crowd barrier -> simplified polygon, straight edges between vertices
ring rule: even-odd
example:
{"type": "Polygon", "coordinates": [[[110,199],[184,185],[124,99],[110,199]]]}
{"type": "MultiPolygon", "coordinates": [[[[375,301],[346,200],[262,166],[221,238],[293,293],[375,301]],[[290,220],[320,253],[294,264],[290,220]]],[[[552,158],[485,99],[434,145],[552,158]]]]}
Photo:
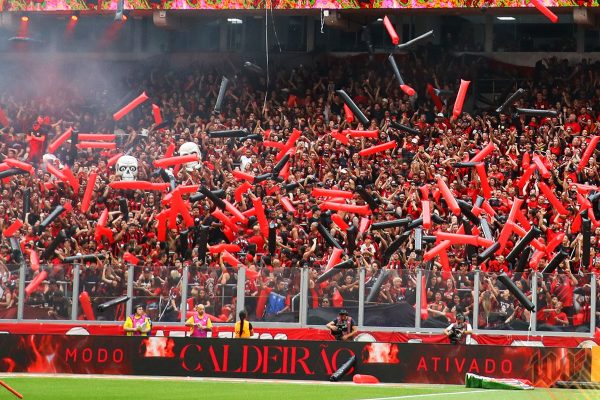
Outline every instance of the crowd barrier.
{"type": "Polygon", "coordinates": [[[558,381],[590,382],[592,374],[595,351],[591,349],[544,348],[495,346],[441,345],[374,342],[332,342],[280,340],[171,338],[167,337],[126,337],[43,335],[0,335],[0,372],[140,375],[313,380],[324,381],[352,356],[356,356],[357,363],[344,379],[349,381],[353,373],[373,375],[383,382],[438,384],[463,384],[466,372],[501,378],[516,378],[529,380],[538,387],[549,387],[558,381]]]}
{"type": "MultiPolygon", "coordinates": [[[[354,296],[335,290],[333,296],[323,296],[313,289],[315,277],[308,268],[290,268],[285,296],[276,296],[270,288],[257,289],[256,293],[246,294],[246,269],[238,270],[236,283],[218,286],[206,310],[216,318],[212,322],[233,323],[240,309],[247,309],[250,320],[258,326],[321,327],[334,317],[340,308],[346,308],[361,330],[376,331],[432,332],[439,333],[452,322],[459,309],[466,314],[476,333],[495,335],[547,335],[569,337],[594,338],[597,328],[597,277],[593,273],[582,276],[569,292],[561,289],[570,282],[565,274],[537,274],[537,280],[530,277],[523,280],[524,290],[539,295],[531,297],[537,311],[530,314],[517,310],[511,318],[513,300],[502,303],[502,290],[490,291],[490,284],[495,282],[497,275],[480,271],[452,272],[434,272],[420,269],[388,271],[389,279],[381,286],[378,294],[371,297],[374,285],[363,267],[355,271],[356,290],[354,296]],[[568,323],[563,326],[547,323],[544,307],[551,296],[561,296],[565,293],[572,293],[567,313],[568,323]],[[453,297],[457,306],[450,305],[442,314],[429,311],[435,292],[442,292],[447,305],[453,297]],[[281,297],[281,304],[289,303],[287,310],[271,314],[270,302],[281,297]],[[503,305],[509,304],[508,311],[503,305]]],[[[49,290],[49,281],[42,282],[29,297],[23,290],[32,279],[31,269],[26,265],[17,266],[11,273],[18,278],[18,287],[14,290],[16,301],[12,307],[0,310],[0,321],[20,322],[40,320],[76,321],[93,318],[98,322],[122,321],[130,314],[135,304],[145,304],[149,315],[155,323],[182,324],[192,310],[192,305],[201,302],[198,291],[204,289],[188,279],[188,267],[183,267],[180,279],[170,290],[164,290],[160,295],[150,296],[138,287],[137,281],[142,269],[128,266],[128,279],[113,288],[87,281],[85,273],[79,278],[79,265],[54,266],[54,273],[63,277],[74,276],[74,280],[64,279],[56,281],[64,302],[63,313],[52,314],[42,292],[49,290]],[[101,312],[97,311],[98,305],[125,294],[131,298],[128,302],[101,312]],[[92,312],[85,313],[80,300],[83,291],[88,292],[92,312]]],[[[173,268],[164,267],[165,274],[173,268]]],[[[332,284],[326,280],[321,285],[332,284]]]]}

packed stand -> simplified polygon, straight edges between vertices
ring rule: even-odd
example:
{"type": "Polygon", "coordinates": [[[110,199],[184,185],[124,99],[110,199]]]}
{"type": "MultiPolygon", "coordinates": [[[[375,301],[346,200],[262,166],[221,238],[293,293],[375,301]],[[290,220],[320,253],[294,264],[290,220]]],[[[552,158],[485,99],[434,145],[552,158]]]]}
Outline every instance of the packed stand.
{"type": "MultiPolygon", "coordinates": [[[[317,64],[278,69],[271,78],[263,108],[265,77],[241,70],[230,81],[220,115],[212,114],[221,81],[219,70],[192,66],[181,71],[164,66],[133,70],[126,78],[126,89],[144,89],[167,122],[156,129],[149,101],[115,123],[112,109],[97,87],[91,95],[83,85],[61,88],[69,94],[43,97],[14,90],[2,94],[0,105],[11,123],[0,130],[0,154],[34,164],[35,173],[4,178],[0,206],[3,231],[17,219],[24,219],[18,234],[23,260],[30,261],[32,251],[41,255],[62,230],[68,238],[37,269],[27,268],[27,283],[48,265],[48,279],[26,298],[26,318],[71,318],[67,292],[72,292],[74,264],[62,261],[79,253],[104,255],[104,259],[82,262],[78,293],[87,292],[95,304],[125,294],[130,260],[140,260],[133,276],[136,300],[146,301],[153,320],[180,321],[183,266],[189,270],[188,311],[201,302],[216,319],[228,322],[235,318],[238,267],[221,253],[207,253],[206,259],[199,258],[200,226],[208,227],[208,245],[231,241],[242,249],[233,256],[246,267],[245,303],[252,320],[297,321],[298,306],[294,298],[300,291],[301,267],[309,267],[309,309],[340,308],[357,309],[359,270],[350,267],[319,283],[333,251],[317,229],[320,222],[346,250],[350,245],[347,231],[332,221],[333,212],[319,208],[324,199],[311,195],[314,187],[354,192],[361,185],[380,203],[365,223],[359,214],[338,212],[346,224],[362,228],[341,261],[352,255],[356,265],[365,268],[366,299],[383,270],[388,273],[369,306],[401,305],[409,320],[415,316],[417,269],[422,267],[426,297],[421,301],[423,326],[444,327],[461,312],[474,321],[474,301],[478,302],[480,329],[528,329],[531,315],[497,280],[497,275],[505,271],[529,297],[538,297],[537,325],[548,329],[585,324],[590,318],[591,272],[599,272],[598,244],[600,225],[593,221],[589,268],[581,268],[582,234],[572,227],[579,213],[582,193],[577,184],[596,186],[600,184],[597,152],[580,172],[576,168],[589,141],[600,132],[600,67],[594,63],[568,67],[552,58],[539,64],[522,86],[529,91],[517,106],[558,111],[556,118],[514,116],[481,109],[450,120],[452,104],[460,78],[476,81],[482,66],[471,66],[432,51],[405,57],[402,63],[404,78],[419,93],[411,98],[401,91],[386,64],[380,60],[349,63],[345,60],[323,60],[317,64]],[[431,211],[445,219],[422,233],[457,232],[463,224],[434,190],[438,175],[444,178],[455,198],[474,204],[483,190],[474,168],[455,168],[455,163],[467,160],[492,141],[497,147],[485,160],[492,196],[489,203],[496,215],[485,215],[496,239],[516,196],[523,197],[527,221],[542,230],[541,243],[548,243],[564,232],[561,247],[570,256],[556,271],[537,280],[537,293],[532,293],[532,270],[542,271],[551,256],[543,253],[519,272],[504,259],[519,237],[513,234],[504,250],[481,264],[470,246],[451,246],[447,252],[450,269],[444,268],[439,258],[423,263],[423,252],[415,249],[414,233],[389,257],[383,256],[389,245],[403,233],[403,227],[369,231],[368,223],[411,217],[414,221],[422,215],[422,200],[430,200],[431,211]],[[108,184],[124,178],[108,160],[120,153],[136,157],[135,180],[166,182],[152,162],[189,141],[198,145],[202,157],[198,166],[170,168],[177,185],[200,185],[225,192],[225,199],[243,213],[254,208],[253,199],[262,201],[268,221],[276,224],[276,251],[269,255],[268,238],[255,216],[233,233],[214,215],[215,205],[207,198],[189,204],[194,226],[188,227],[181,216],[169,225],[164,242],[159,240],[159,216],[168,206],[168,192],[111,189],[108,184]],[[235,169],[256,176],[272,172],[280,148],[267,146],[264,141],[284,144],[296,129],[302,133],[290,158],[289,175],[284,182],[268,179],[253,186],[236,200],[236,189],[243,183],[232,174],[235,169]],[[68,141],[54,152],[55,158],[44,156],[50,143],[70,128],[82,133],[116,133],[117,149],[79,149],[74,158],[68,141]],[[561,216],[536,187],[537,171],[521,189],[516,184],[530,165],[522,160],[535,154],[543,156],[552,178],[545,180],[570,213],[561,216]],[[368,127],[349,119],[335,90],[343,88],[370,119],[368,127]],[[246,129],[262,139],[211,139],[209,131],[246,129]],[[60,170],[67,164],[79,183],[78,191],[47,171],[48,162],[60,170]],[[58,204],[73,205],[40,234],[35,228],[58,204]],[[88,212],[80,212],[82,198],[92,171],[98,176],[88,212]],[[397,148],[363,158],[358,151],[395,139],[397,148]],[[450,91],[439,111],[426,90],[427,84],[450,91]],[[337,133],[346,129],[379,130],[378,138],[354,137],[337,133]],[[109,231],[97,237],[97,223],[107,208],[109,231]],[[22,216],[24,191],[31,191],[30,212],[22,216]],[[396,128],[394,122],[419,130],[414,134],[396,128]],[[282,205],[281,197],[289,198],[293,211],[282,205]],[[287,191],[284,185],[296,182],[300,185],[287,191]],[[473,299],[475,285],[479,285],[479,299],[473,299]],[[124,214],[121,199],[126,199],[128,214],[124,214]]],[[[18,290],[18,256],[3,237],[0,262],[0,318],[15,318],[18,290]]],[[[123,307],[103,318],[124,320],[123,307]]],[[[360,195],[345,203],[365,205],[360,195]]]]}

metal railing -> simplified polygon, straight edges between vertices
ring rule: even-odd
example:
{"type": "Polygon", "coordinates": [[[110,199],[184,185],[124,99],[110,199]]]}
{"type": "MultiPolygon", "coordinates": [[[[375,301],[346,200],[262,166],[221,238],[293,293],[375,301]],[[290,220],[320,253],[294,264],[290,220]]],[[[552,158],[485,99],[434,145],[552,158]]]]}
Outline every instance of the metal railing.
{"type": "MultiPolygon", "coordinates": [[[[529,294],[536,310],[529,313],[520,308],[512,296],[493,284],[494,274],[488,274],[477,270],[464,273],[454,272],[450,274],[422,269],[391,271],[376,300],[368,301],[374,277],[366,277],[366,270],[361,267],[358,271],[358,289],[357,306],[352,307],[359,330],[400,331],[410,333],[440,333],[460,309],[466,313],[475,333],[497,335],[545,335],[591,337],[595,333],[597,304],[597,282],[595,273],[575,277],[565,273],[549,275],[534,274],[526,279],[521,279],[524,292],[529,294]],[[448,297],[455,296],[457,306],[441,312],[433,311],[436,293],[442,293],[448,297]],[[558,329],[552,319],[561,312],[557,300],[562,302],[569,322],[558,329]],[[403,310],[410,318],[398,322],[397,310],[403,310]],[[403,293],[394,299],[382,301],[388,293],[403,293]],[[460,287],[461,282],[472,282],[472,286],[460,287]],[[402,284],[395,288],[395,278],[402,280],[402,284]],[[518,313],[518,317],[508,318],[514,313],[518,313]],[[384,319],[373,318],[380,314],[384,319]]],[[[300,284],[288,298],[299,295],[299,307],[293,311],[288,311],[287,321],[264,321],[259,314],[253,323],[258,327],[321,327],[325,324],[316,324],[309,322],[336,314],[339,307],[349,308],[344,303],[332,308],[325,305],[324,298],[314,299],[310,288],[315,286],[307,266],[294,270],[300,277],[300,284]]],[[[231,310],[233,320],[251,298],[245,296],[246,270],[242,268],[237,271],[237,283],[221,286],[216,297],[217,306],[223,307],[235,292],[235,310],[231,310]]],[[[73,281],[61,281],[62,286],[73,289],[67,293],[70,310],[69,316],[59,321],[46,320],[50,322],[78,321],[82,314],[79,300],[81,281],[79,265],[72,265],[73,281]]],[[[165,322],[165,325],[179,325],[185,321],[188,310],[189,291],[196,286],[188,280],[188,267],[183,267],[180,280],[173,286],[182,288],[177,306],[178,322],[165,322]]],[[[2,319],[2,322],[16,323],[31,319],[24,314],[28,306],[25,291],[29,265],[21,264],[19,268],[19,281],[16,319],[2,319]]],[[[136,296],[134,276],[136,271],[133,266],[128,266],[126,292],[129,297],[123,315],[130,315],[134,301],[164,301],[163,297],[136,296]]],[[[101,301],[110,300],[109,296],[95,296],[93,303],[94,308],[101,301]]],[[[111,320],[85,322],[93,324],[115,323],[116,317],[111,320]]],[[[343,286],[333,285],[337,287],[333,292],[343,290],[343,286]]],[[[164,314],[163,303],[157,313],[164,314]]]]}

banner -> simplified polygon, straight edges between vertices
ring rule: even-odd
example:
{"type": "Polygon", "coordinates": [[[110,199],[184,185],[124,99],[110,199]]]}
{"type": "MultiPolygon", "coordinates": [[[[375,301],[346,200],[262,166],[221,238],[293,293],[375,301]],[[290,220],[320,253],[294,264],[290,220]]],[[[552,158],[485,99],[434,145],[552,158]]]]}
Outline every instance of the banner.
{"type": "Polygon", "coordinates": [[[297,341],[288,340],[208,339],[156,337],[122,337],[42,335],[1,335],[0,340],[0,372],[62,373],[249,378],[272,379],[328,380],[330,375],[352,356],[357,358],[356,366],[344,380],[350,380],[353,373],[375,375],[381,382],[407,383],[464,384],[465,373],[480,374],[495,378],[525,379],[540,387],[548,387],[559,380],[590,381],[591,349],[582,349],[476,346],[430,345],[421,344],[297,341]]]}
{"type": "MultiPolygon", "coordinates": [[[[479,345],[510,346],[515,342],[533,341],[539,342],[548,347],[590,347],[600,343],[600,329],[594,337],[513,335],[508,331],[503,335],[476,334],[471,336],[479,345]]],[[[327,328],[289,327],[283,325],[278,327],[255,327],[254,331],[258,339],[303,340],[326,341],[334,339],[327,328]]],[[[108,324],[91,324],[84,321],[77,323],[67,322],[63,324],[59,323],[45,324],[43,330],[45,334],[56,335],[65,335],[78,334],[106,336],[119,336],[123,335],[122,323],[108,324]]],[[[366,336],[375,341],[384,342],[405,343],[409,341],[431,344],[449,344],[449,339],[442,333],[412,333],[393,331],[360,330],[360,336],[366,336]]],[[[0,321],[0,333],[21,334],[21,335],[39,333],[40,329],[39,322],[4,323],[0,321]]],[[[184,336],[189,329],[182,324],[178,325],[153,323],[153,336],[184,336]]],[[[219,324],[213,324],[214,330],[208,334],[224,338],[233,338],[233,324],[219,324]]]]}
{"type": "MultiPolygon", "coordinates": [[[[211,10],[246,9],[263,9],[267,8],[280,9],[325,9],[329,10],[342,9],[405,9],[440,8],[444,9],[461,8],[481,8],[481,0],[267,0],[162,0],[158,1],[138,0],[124,0],[124,10],[187,10],[202,9],[211,10]]],[[[83,0],[46,0],[42,2],[35,2],[24,0],[8,0],[4,7],[6,11],[83,11],[87,10],[100,11],[117,11],[117,2],[110,0],[89,1],[83,0]]],[[[576,5],[593,7],[599,5],[598,0],[542,0],[547,7],[572,7],[576,5]]],[[[529,7],[529,0],[487,0],[486,5],[491,8],[524,7],[529,7]]]]}

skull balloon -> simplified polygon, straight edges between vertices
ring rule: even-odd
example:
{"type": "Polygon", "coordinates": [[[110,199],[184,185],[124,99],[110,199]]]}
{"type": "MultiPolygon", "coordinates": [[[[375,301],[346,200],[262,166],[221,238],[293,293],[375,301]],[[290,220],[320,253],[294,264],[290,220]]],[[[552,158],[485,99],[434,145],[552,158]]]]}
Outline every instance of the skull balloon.
{"type": "Polygon", "coordinates": [[[124,155],[117,160],[116,167],[116,174],[121,177],[121,180],[126,181],[133,181],[137,179],[138,171],[138,162],[136,158],[128,155],[124,155]]]}
{"type": "Polygon", "coordinates": [[[179,155],[184,156],[192,154],[196,154],[198,157],[198,162],[194,161],[186,163],[185,166],[187,171],[191,171],[197,168],[201,159],[201,155],[200,150],[197,144],[193,142],[186,142],[181,145],[179,149],[179,155]]]}

